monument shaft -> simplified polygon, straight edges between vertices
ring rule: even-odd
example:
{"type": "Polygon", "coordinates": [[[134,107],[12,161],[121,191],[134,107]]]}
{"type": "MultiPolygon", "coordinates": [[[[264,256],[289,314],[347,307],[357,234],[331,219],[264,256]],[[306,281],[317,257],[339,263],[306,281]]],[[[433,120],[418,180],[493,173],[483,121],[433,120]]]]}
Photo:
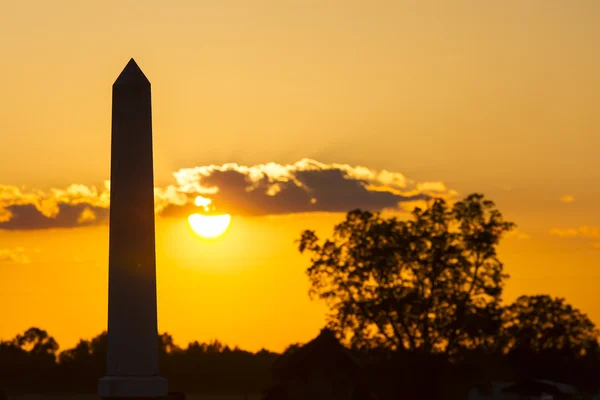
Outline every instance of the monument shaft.
{"type": "Polygon", "coordinates": [[[109,252],[108,346],[107,361],[107,376],[99,382],[99,393],[101,397],[158,397],[167,395],[166,381],[159,377],[158,355],[157,308],[156,281],[152,128],[151,103],[151,85],[133,59],[127,65],[113,86],[111,157],[109,252]]]}

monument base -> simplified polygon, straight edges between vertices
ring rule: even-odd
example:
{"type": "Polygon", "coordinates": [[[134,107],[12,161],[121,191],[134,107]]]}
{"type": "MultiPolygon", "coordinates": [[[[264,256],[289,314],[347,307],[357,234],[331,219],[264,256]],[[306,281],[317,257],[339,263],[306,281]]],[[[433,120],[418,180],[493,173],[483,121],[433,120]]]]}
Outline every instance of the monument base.
{"type": "Polygon", "coordinates": [[[98,383],[98,395],[103,399],[112,399],[116,400],[122,398],[126,398],[130,400],[137,399],[148,399],[168,398],[169,394],[168,389],[168,384],[167,380],[159,376],[107,376],[100,379],[98,383]]]}

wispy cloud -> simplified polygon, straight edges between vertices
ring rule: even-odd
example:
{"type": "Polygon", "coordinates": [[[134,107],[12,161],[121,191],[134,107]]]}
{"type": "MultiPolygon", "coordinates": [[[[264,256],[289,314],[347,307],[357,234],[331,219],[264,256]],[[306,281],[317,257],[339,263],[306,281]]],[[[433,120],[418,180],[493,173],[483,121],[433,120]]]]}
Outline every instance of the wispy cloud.
{"type": "Polygon", "coordinates": [[[564,195],[560,197],[560,201],[563,203],[569,204],[575,202],[575,197],[571,195],[564,195]]]}
{"type": "Polygon", "coordinates": [[[585,238],[600,239],[600,227],[582,226],[578,228],[554,228],[550,230],[550,235],[557,236],[563,238],[575,238],[573,237],[585,238]]]}
{"type": "Polygon", "coordinates": [[[507,237],[513,237],[519,239],[525,240],[526,239],[530,239],[531,237],[530,235],[521,231],[517,228],[516,228],[512,230],[507,234],[507,237]]]}
{"type": "Polygon", "coordinates": [[[596,241],[600,239],[600,227],[594,226],[589,226],[585,225],[577,228],[554,228],[549,231],[550,235],[556,236],[562,238],[577,238],[591,242],[592,248],[600,249],[600,242],[596,241]]]}
{"type": "Polygon", "coordinates": [[[0,249],[0,263],[10,263],[27,264],[31,262],[25,251],[22,247],[18,247],[13,249],[0,249]]]}
{"type": "MultiPolygon", "coordinates": [[[[410,179],[399,172],[376,170],[363,166],[351,166],[347,164],[326,164],[310,159],[304,159],[292,164],[271,163],[248,166],[235,164],[211,165],[180,169],[174,173],[175,183],[165,187],[155,188],[155,205],[157,214],[166,217],[186,216],[210,208],[216,212],[225,212],[236,215],[277,215],[312,212],[344,212],[356,208],[378,211],[385,210],[411,210],[414,205],[433,197],[453,198],[458,193],[449,189],[441,182],[418,182],[410,179]],[[195,204],[198,196],[208,200],[195,204]]],[[[99,224],[107,222],[110,196],[110,182],[106,181],[102,188],[77,184],[64,189],[53,189],[49,191],[25,190],[10,186],[0,186],[0,229],[24,230],[82,226],[99,224]]]]}

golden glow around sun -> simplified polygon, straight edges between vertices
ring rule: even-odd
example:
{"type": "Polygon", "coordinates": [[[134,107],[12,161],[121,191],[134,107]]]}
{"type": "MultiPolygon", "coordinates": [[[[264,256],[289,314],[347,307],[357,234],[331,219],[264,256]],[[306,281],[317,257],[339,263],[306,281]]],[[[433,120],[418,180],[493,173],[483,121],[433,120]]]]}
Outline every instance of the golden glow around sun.
{"type": "MultiPolygon", "coordinates": [[[[195,233],[199,236],[206,239],[214,239],[224,234],[227,230],[231,221],[231,217],[229,214],[213,215],[192,214],[188,218],[190,226],[195,233]]],[[[213,202],[209,199],[199,196],[195,199],[195,204],[199,207],[203,207],[205,211],[209,210],[208,206],[213,202]]]]}

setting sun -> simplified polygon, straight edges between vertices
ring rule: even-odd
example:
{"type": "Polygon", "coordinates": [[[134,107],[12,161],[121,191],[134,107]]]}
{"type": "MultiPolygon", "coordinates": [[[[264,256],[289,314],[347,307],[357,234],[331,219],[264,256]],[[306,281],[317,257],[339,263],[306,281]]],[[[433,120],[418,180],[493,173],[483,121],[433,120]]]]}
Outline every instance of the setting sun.
{"type": "Polygon", "coordinates": [[[202,238],[209,239],[214,239],[224,234],[227,230],[230,224],[231,218],[230,214],[218,215],[209,215],[193,214],[188,217],[189,223],[193,231],[202,238]]]}
{"type": "Polygon", "coordinates": [[[194,214],[190,215],[188,219],[190,226],[195,233],[201,237],[207,239],[214,239],[224,234],[227,230],[231,221],[231,216],[228,214],[214,214],[216,209],[212,206],[212,200],[201,196],[197,196],[194,202],[198,207],[202,207],[205,212],[211,212],[211,215],[194,214]]]}

